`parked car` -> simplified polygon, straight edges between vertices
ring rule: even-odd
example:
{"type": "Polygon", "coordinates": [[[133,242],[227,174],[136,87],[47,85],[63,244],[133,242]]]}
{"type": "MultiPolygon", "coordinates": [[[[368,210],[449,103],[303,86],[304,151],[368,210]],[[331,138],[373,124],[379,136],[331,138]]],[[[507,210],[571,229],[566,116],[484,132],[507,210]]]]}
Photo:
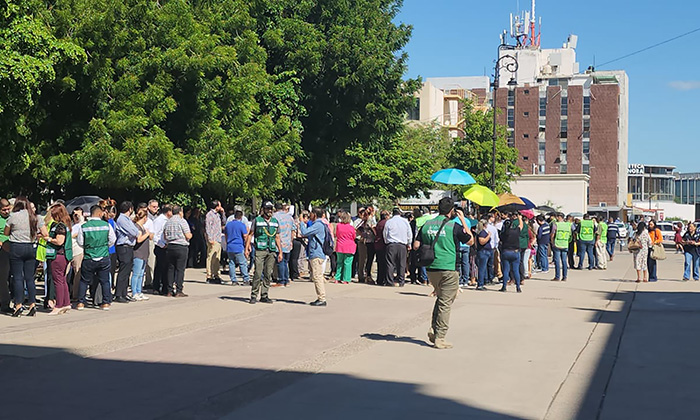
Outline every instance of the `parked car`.
{"type": "Polygon", "coordinates": [[[628,234],[626,226],[624,223],[619,222],[614,224],[618,227],[619,237],[619,238],[624,239],[628,238],[628,234]]]}
{"type": "Polygon", "coordinates": [[[669,222],[658,222],[657,227],[661,230],[663,239],[663,245],[668,246],[675,246],[675,229],[673,224],[669,222]]]}

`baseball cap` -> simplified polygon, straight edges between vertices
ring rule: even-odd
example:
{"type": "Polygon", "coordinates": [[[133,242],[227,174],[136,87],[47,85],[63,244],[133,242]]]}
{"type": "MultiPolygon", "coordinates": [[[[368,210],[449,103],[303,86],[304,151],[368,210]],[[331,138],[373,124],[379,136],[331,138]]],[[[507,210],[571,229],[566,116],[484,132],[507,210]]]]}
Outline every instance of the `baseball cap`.
{"type": "Polygon", "coordinates": [[[265,201],[262,206],[262,208],[272,208],[274,207],[273,203],[269,201],[265,201]]]}

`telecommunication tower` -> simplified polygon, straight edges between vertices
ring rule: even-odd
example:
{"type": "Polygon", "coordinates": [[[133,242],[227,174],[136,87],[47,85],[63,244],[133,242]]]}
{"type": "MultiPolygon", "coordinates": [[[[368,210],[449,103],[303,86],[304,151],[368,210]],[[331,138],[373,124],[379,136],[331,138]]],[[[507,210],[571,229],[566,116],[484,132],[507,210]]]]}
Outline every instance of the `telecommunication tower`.
{"type": "Polygon", "coordinates": [[[540,47],[541,25],[541,17],[537,23],[536,12],[536,0],[531,0],[531,11],[522,11],[515,15],[510,14],[510,36],[516,40],[517,48],[531,48],[535,49],[540,47]],[[539,28],[535,29],[538,22],[539,28]]]}

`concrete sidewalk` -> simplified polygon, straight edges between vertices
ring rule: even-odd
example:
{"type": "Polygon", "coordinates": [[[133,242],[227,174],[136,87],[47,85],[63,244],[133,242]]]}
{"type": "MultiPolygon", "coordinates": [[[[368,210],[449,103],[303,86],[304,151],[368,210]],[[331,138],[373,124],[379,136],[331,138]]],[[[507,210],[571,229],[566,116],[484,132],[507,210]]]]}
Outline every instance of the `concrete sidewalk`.
{"type": "Polygon", "coordinates": [[[54,318],[40,314],[35,319],[0,317],[0,372],[14,385],[6,388],[0,411],[4,417],[24,415],[31,406],[31,417],[50,416],[85,418],[186,418],[273,419],[442,418],[613,419],[700,418],[697,376],[700,363],[694,359],[700,301],[698,282],[681,282],[682,258],[673,254],[659,265],[660,282],[634,284],[634,275],[629,254],[620,254],[606,271],[571,271],[568,282],[550,282],[552,273],[525,281],[522,294],[497,292],[495,286],[488,292],[464,291],[455,302],[448,339],[456,345],[452,350],[435,350],[425,342],[432,303],[428,287],[385,288],[360,285],[328,285],[329,307],[316,309],[306,304],[315,298],[311,282],[301,282],[271,291],[274,305],[247,305],[248,287],[205,284],[203,272],[188,270],[185,299],[154,297],[149,301],[114,306],[111,312],[88,310],[54,318]]]}

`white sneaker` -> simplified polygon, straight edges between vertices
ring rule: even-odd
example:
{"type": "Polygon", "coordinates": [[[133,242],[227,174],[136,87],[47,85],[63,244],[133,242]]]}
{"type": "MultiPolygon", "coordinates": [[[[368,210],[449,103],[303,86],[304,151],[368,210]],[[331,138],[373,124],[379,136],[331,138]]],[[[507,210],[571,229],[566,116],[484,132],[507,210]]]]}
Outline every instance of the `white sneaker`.
{"type": "Polygon", "coordinates": [[[132,300],[137,301],[141,301],[142,299],[139,294],[135,294],[137,295],[132,295],[132,300]]]}
{"type": "Polygon", "coordinates": [[[150,298],[142,293],[139,294],[140,300],[147,301],[150,299],[150,298]]]}

